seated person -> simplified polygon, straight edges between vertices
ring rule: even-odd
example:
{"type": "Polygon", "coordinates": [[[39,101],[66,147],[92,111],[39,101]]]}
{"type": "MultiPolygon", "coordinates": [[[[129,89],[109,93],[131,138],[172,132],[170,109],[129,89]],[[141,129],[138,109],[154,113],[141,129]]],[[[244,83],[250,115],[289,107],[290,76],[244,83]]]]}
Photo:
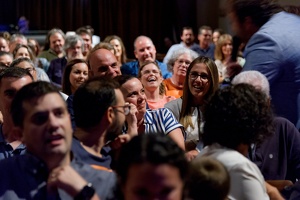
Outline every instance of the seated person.
{"type": "Polygon", "coordinates": [[[199,157],[208,156],[216,159],[224,165],[228,171],[230,176],[230,186],[229,199],[259,199],[261,200],[269,199],[266,186],[265,181],[260,171],[256,165],[246,158],[250,146],[253,142],[257,142],[267,137],[271,134],[272,118],[272,113],[269,109],[269,104],[263,93],[257,90],[253,86],[246,84],[238,84],[240,85],[230,86],[216,92],[204,109],[204,116],[205,120],[203,138],[203,142],[206,147],[200,152],[199,157]]]}
{"type": "Polygon", "coordinates": [[[190,167],[190,171],[189,175],[187,179],[187,183],[186,188],[188,193],[188,197],[195,200],[197,199],[206,200],[226,200],[229,192],[230,186],[230,177],[227,170],[222,163],[215,159],[207,157],[202,157],[192,161],[190,167]]]}

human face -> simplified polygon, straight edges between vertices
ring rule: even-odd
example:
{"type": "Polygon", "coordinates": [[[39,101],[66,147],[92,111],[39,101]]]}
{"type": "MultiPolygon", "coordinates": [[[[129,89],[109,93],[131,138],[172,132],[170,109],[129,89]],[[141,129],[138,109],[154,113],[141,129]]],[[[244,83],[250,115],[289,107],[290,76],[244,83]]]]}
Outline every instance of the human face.
{"type": "Polygon", "coordinates": [[[214,32],[212,36],[214,44],[216,45],[219,38],[220,37],[220,33],[218,32],[214,32]]]}
{"type": "Polygon", "coordinates": [[[135,78],[132,78],[126,82],[121,86],[121,90],[124,96],[126,102],[134,104],[137,108],[139,116],[139,117],[143,116],[146,111],[146,98],[142,84],[139,79],[135,78]]]}
{"type": "Polygon", "coordinates": [[[120,67],[117,62],[117,60],[114,54],[108,50],[106,49],[99,49],[92,53],[92,54],[90,57],[89,62],[90,66],[93,76],[101,77],[104,76],[113,78],[117,76],[121,75],[120,67]]]}
{"type": "Polygon", "coordinates": [[[19,37],[15,39],[15,41],[9,43],[9,49],[10,53],[13,53],[14,50],[17,45],[20,44],[27,45],[27,40],[26,39],[24,40],[23,38],[19,38],[19,37]]]}
{"type": "Polygon", "coordinates": [[[9,51],[8,41],[3,38],[0,38],[0,51],[10,52],[9,51]]]}
{"type": "Polygon", "coordinates": [[[30,76],[25,76],[21,78],[10,77],[4,78],[1,80],[0,87],[0,109],[4,117],[5,118],[9,118],[10,115],[9,110],[10,112],[11,103],[17,91],[23,87],[23,86],[28,84],[32,82],[33,81],[30,76]]]}
{"type": "Polygon", "coordinates": [[[41,97],[23,103],[23,110],[25,114],[24,118],[23,123],[22,131],[23,135],[22,139],[27,148],[28,152],[29,152],[46,162],[49,160],[53,160],[56,156],[64,156],[69,153],[71,147],[72,133],[72,129],[70,119],[67,109],[66,104],[62,98],[59,93],[50,93],[41,97]]]}
{"type": "Polygon", "coordinates": [[[29,71],[33,77],[35,81],[37,80],[37,76],[35,68],[29,63],[27,61],[23,61],[21,62],[16,66],[24,69],[25,69],[29,71]]]}
{"type": "Polygon", "coordinates": [[[146,90],[150,91],[154,91],[158,89],[159,91],[159,87],[163,80],[162,76],[160,71],[156,65],[152,63],[150,63],[143,67],[142,72],[141,70],[141,75],[140,79],[145,89],[146,90]]]}
{"type": "Polygon", "coordinates": [[[2,63],[8,67],[9,67],[10,63],[11,64],[13,60],[11,56],[7,55],[4,55],[0,57],[0,63],[2,63]]]}
{"type": "Polygon", "coordinates": [[[173,166],[166,164],[162,164],[156,165],[148,163],[143,163],[141,164],[135,164],[131,165],[128,171],[127,177],[126,181],[122,187],[123,194],[125,200],[137,200],[141,199],[146,200],[158,199],[163,200],[178,200],[182,199],[183,183],[182,178],[181,180],[179,169],[173,166]]]}
{"type": "Polygon", "coordinates": [[[208,47],[212,40],[212,32],[213,31],[204,29],[200,32],[202,33],[198,36],[199,42],[200,40],[200,45],[206,48],[208,47]]]}
{"type": "Polygon", "coordinates": [[[183,54],[179,56],[175,62],[173,68],[173,74],[174,76],[178,76],[185,77],[186,75],[187,69],[192,61],[192,59],[190,55],[186,54],[183,54]]]}
{"type": "Polygon", "coordinates": [[[221,48],[222,52],[225,57],[227,57],[231,56],[232,52],[232,48],[233,48],[231,40],[227,40],[223,45],[221,48]]]}
{"type": "Polygon", "coordinates": [[[88,79],[88,66],[84,63],[78,63],[74,65],[73,65],[70,73],[69,80],[71,85],[72,91],[76,91],[78,87],[88,79]]]}
{"type": "Polygon", "coordinates": [[[189,81],[189,89],[194,98],[195,103],[202,103],[203,100],[205,96],[209,90],[211,83],[211,76],[208,67],[203,63],[196,63],[192,68],[190,71],[188,79],[189,81]],[[199,75],[201,76],[197,76],[195,80],[194,78],[193,80],[192,75],[195,75],[193,74],[199,75]]]}
{"type": "Polygon", "coordinates": [[[15,55],[15,59],[22,57],[26,57],[30,59],[30,56],[27,48],[23,47],[19,48],[15,55]]]}
{"type": "Polygon", "coordinates": [[[55,53],[59,54],[63,52],[63,46],[65,42],[64,38],[63,37],[60,33],[56,32],[57,33],[52,34],[49,39],[50,43],[50,47],[55,53]]]}
{"type": "Polygon", "coordinates": [[[112,39],[110,42],[111,46],[112,44],[114,48],[116,53],[116,55],[115,53],[116,57],[121,57],[122,53],[122,48],[120,43],[119,40],[115,39],[112,39]]]}
{"type": "Polygon", "coordinates": [[[190,29],[185,29],[182,34],[181,39],[187,46],[189,46],[193,43],[194,39],[194,35],[192,30],[190,29]]]}
{"type": "Polygon", "coordinates": [[[155,61],[156,57],[156,49],[153,44],[149,39],[145,37],[141,37],[141,38],[137,40],[135,44],[135,48],[134,52],[135,56],[138,60],[140,65],[141,65],[146,61],[155,61]]]}
{"type": "Polygon", "coordinates": [[[114,139],[119,135],[122,133],[122,129],[125,122],[125,116],[126,118],[124,111],[125,102],[124,97],[120,89],[115,89],[115,93],[117,101],[116,105],[113,106],[115,113],[114,118],[111,124],[108,126],[106,134],[106,142],[114,139]]]}
{"type": "Polygon", "coordinates": [[[89,52],[92,48],[92,39],[90,35],[83,33],[81,34],[80,35],[84,42],[84,46],[85,52],[89,52]]]}
{"type": "Polygon", "coordinates": [[[76,45],[73,46],[67,49],[66,52],[68,60],[78,59],[82,59],[83,58],[82,51],[82,45],[81,41],[77,41],[76,45]]]}

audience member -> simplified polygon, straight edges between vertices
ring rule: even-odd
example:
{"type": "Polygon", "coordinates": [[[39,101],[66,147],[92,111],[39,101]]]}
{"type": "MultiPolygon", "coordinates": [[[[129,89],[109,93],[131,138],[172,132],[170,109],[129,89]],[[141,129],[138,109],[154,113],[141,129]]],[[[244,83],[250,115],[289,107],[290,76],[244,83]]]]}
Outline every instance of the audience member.
{"type": "Polygon", "coordinates": [[[25,85],[29,83],[33,82],[33,78],[31,74],[27,70],[20,68],[15,67],[11,67],[6,69],[0,73],[0,110],[2,113],[4,122],[0,126],[0,160],[17,155],[23,154],[25,151],[25,146],[21,142],[21,137],[14,132],[14,127],[10,113],[11,103],[17,91],[25,85]]]}
{"type": "Polygon", "coordinates": [[[195,44],[194,41],[195,37],[193,31],[194,30],[190,27],[184,27],[182,28],[181,37],[181,43],[172,45],[168,51],[166,55],[163,60],[164,63],[167,64],[168,64],[169,60],[174,53],[180,49],[185,48],[191,48],[189,49],[196,48],[197,46],[196,42],[195,44]]]}
{"type": "Polygon", "coordinates": [[[282,9],[278,4],[271,0],[230,0],[228,5],[229,9],[229,16],[233,30],[246,44],[244,54],[246,61],[242,71],[251,70],[256,70],[267,76],[270,86],[270,90],[272,105],[274,105],[274,110],[277,115],[284,117],[291,121],[300,130],[300,101],[298,100],[300,95],[300,73],[297,72],[300,70],[300,51],[298,51],[300,44],[298,37],[298,32],[300,32],[300,20],[299,16],[282,11],[282,9]]]}
{"type": "Polygon", "coordinates": [[[47,73],[52,83],[56,86],[60,88],[61,88],[62,82],[62,78],[64,70],[68,62],[72,61],[74,59],[83,59],[83,54],[82,54],[84,47],[84,43],[81,37],[77,35],[69,35],[71,36],[67,36],[64,45],[65,56],[64,57],[55,59],[50,62],[50,65],[48,70],[47,73]]]}
{"type": "Polygon", "coordinates": [[[212,59],[214,59],[214,53],[215,47],[213,43],[212,42],[212,31],[211,27],[204,25],[199,28],[198,37],[199,43],[196,47],[190,48],[195,51],[201,56],[206,56],[212,59]]]}
{"type": "Polygon", "coordinates": [[[162,136],[164,133],[157,132],[156,135],[151,134],[149,135],[140,135],[134,138],[128,143],[123,146],[118,161],[116,170],[118,178],[118,190],[119,190],[117,199],[131,200],[134,199],[162,199],[177,200],[184,199],[184,195],[183,191],[188,171],[188,164],[181,149],[170,139],[162,136]]]}
{"type": "Polygon", "coordinates": [[[9,52],[4,51],[0,51],[0,61],[1,65],[3,65],[7,67],[9,67],[13,60],[13,55],[9,52]]]}
{"type": "MultiPolygon", "coordinates": [[[[263,175],[266,180],[289,180],[293,182],[300,178],[300,134],[296,128],[291,122],[284,118],[280,117],[273,117],[273,124],[275,129],[273,134],[265,140],[260,144],[252,144],[250,150],[249,157],[259,168],[263,175]]],[[[235,84],[246,83],[252,85],[257,89],[263,92],[270,103],[270,91],[269,84],[267,79],[264,75],[257,71],[246,71],[239,74],[232,80],[232,84],[237,85],[235,84]]]]}
{"type": "Polygon", "coordinates": [[[178,144],[178,146],[184,149],[184,140],[185,134],[182,125],[178,123],[173,114],[169,110],[165,108],[161,108],[156,110],[146,109],[146,98],[144,89],[140,80],[135,77],[128,75],[124,75],[114,78],[119,82],[121,90],[125,99],[125,102],[131,103],[135,105],[137,109],[136,115],[137,119],[137,132],[140,134],[147,133],[145,134],[161,132],[170,137],[178,144]]]}
{"type": "Polygon", "coordinates": [[[74,93],[80,85],[84,83],[88,78],[88,67],[87,62],[83,59],[75,59],[69,62],[68,62],[65,68],[62,81],[62,92],[68,95],[74,94],[74,93]]]}
{"type": "Polygon", "coordinates": [[[233,86],[229,86],[217,91],[205,108],[204,113],[205,122],[204,126],[203,141],[206,147],[200,152],[199,156],[206,156],[214,158],[218,160],[225,166],[229,173],[231,181],[230,186],[229,199],[269,199],[264,179],[261,173],[256,165],[246,158],[250,144],[261,141],[268,136],[272,134],[272,113],[269,108],[268,100],[265,98],[265,94],[257,90],[253,86],[246,84],[240,84],[233,86]]]}
{"type": "Polygon", "coordinates": [[[147,103],[150,109],[154,109],[163,108],[166,103],[170,101],[175,99],[175,97],[165,95],[165,86],[162,81],[163,81],[163,79],[161,71],[157,63],[155,62],[150,61],[146,61],[143,65],[140,66],[138,74],[138,77],[143,85],[147,103]]]}
{"type": "Polygon", "coordinates": [[[127,62],[127,58],[126,51],[124,44],[122,40],[119,36],[115,35],[109,35],[102,41],[105,42],[110,43],[114,48],[116,53],[115,54],[117,59],[120,66],[126,63],[127,62]]]}
{"type": "MultiPolygon", "coordinates": [[[[228,74],[227,73],[227,64],[233,61],[231,59],[233,46],[232,43],[232,36],[228,34],[224,34],[222,35],[221,35],[216,45],[215,50],[215,62],[218,68],[219,74],[219,82],[222,83],[227,77],[227,79],[230,78],[228,74]]],[[[237,59],[237,63],[242,66],[245,64],[245,59],[242,59],[244,58],[238,56],[237,59]]]]}
{"type": "Polygon", "coordinates": [[[106,199],[111,192],[111,188],[115,182],[115,177],[113,173],[101,170],[94,170],[88,165],[82,163],[76,159],[76,155],[71,153],[72,131],[69,115],[63,98],[54,86],[47,82],[38,81],[28,85],[22,88],[16,95],[12,103],[11,112],[16,132],[21,135],[24,142],[27,148],[27,154],[4,160],[0,163],[0,169],[6,172],[2,176],[0,186],[0,195],[1,199],[98,199],[106,199]]]}
{"type": "Polygon", "coordinates": [[[212,34],[212,40],[215,46],[216,46],[218,41],[220,37],[220,36],[224,34],[224,31],[222,29],[218,28],[216,30],[215,28],[212,34]]]}
{"type": "Polygon", "coordinates": [[[74,97],[74,111],[76,124],[76,128],[74,132],[74,136],[72,148],[75,153],[79,156],[82,161],[96,166],[97,167],[101,166],[110,169],[112,163],[111,153],[109,148],[102,148],[109,142],[113,142],[117,138],[127,141],[131,138],[130,137],[137,134],[136,122],[136,118],[135,114],[136,110],[132,104],[125,103],[123,95],[119,88],[119,84],[112,79],[100,77],[96,77],[89,80],[76,90],[74,97]],[[128,135],[121,135],[125,119],[127,119],[128,124],[133,125],[129,131],[128,135]]]}
{"type": "MultiPolygon", "coordinates": [[[[168,103],[164,106],[167,108],[173,113],[176,118],[183,126],[187,135],[185,145],[187,151],[192,151],[190,156],[193,157],[199,153],[195,150],[197,144],[200,139],[200,144],[202,144],[202,127],[204,122],[203,115],[203,107],[218,88],[218,71],[216,66],[213,60],[207,57],[201,56],[193,61],[189,66],[186,73],[187,75],[183,88],[183,95],[182,97],[168,103]]],[[[199,150],[202,150],[202,147],[198,146],[199,150]]]]}
{"type": "Polygon", "coordinates": [[[10,37],[9,46],[9,52],[12,53],[13,53],[14,50],[17,45],[20,44],[27,45],[27,40],[25,36],[21,34],[14,34],[10,37]]]}
{"type": "Polygon", "coordinates": [[[5,38],[1,36],[0,37],[0,51],[10,52],[9,51],[9,41],[5,38]]]}
{"type": "Polygon", "coordinates": [[[39,55],[38,57],[46,58],[48,62],[52,61],[52,60],[57,58],[61,58],[65,56],[63,49],[63,48],[65,41],[65,36],[64,32],[60,29],[54,28],[49,31],[46,38],[44,49],[39,55]]]}
{"type": "MultiPolygon", "coordinates": [[[[11,66],[15,66],[14,65],[24,61],[28,62],[29,64],[30,65],[26,66],[26,69],[31,70],[29,71],[33,74],[34,73],[37,75],[33,75],[36,81],[37,80],[41,80],[45,81],[50,82],[50,80],[48,76],[44,70],[40,68],[36,67],[35,68],[36,59],[32,51],[27,45],[19,44],[18,44],[13,52],[13,55],[15,60],[11,63],[11,66]],[[29,62],[28,60],[24,59],[23,59],[16,61],[16,60],[20,58],[27,58],[31,61],[29,62]]],[[[25,68],[21,66],[21,65],[19,66],[23,68],[25,68]]]]}
{"type": "Polygon", "coordinates": [[[84,48],[83,53],[82,51],[84,57],[86,58],[89,52],[91,51],[92,47],[92,38],[93,34],[90,29],[89,29],[85,27],[81,27],[77,29],[76,32],[77,35],[81,36],[82,40],[83,38],[84,44],[84,48]]]}
{"type": "Polygon", "coordinates": [[[149,37],[145,36],[142,35],[137,37],[134,42],[134,53],[137,60],[138,61],[133,61],[123,64],[121,68],[122,74],[124,74],[131,75],[136,77],[138,73],[139,68],[144,62],[149,61],[157,62],[162,72],[163,78],[167,78],[171,77],[171,73],[167,71],[167,65],[156,60],[156,49],[152,41],[149,37]]]}
{"type": "Polygon", "coordinates": [[[190,167],[190,172],[187,181],[186,189],[188,193],[188,197],[194,200],[200,199],[203,200],[227,200],[230,188],[230,178],[229,174],[227,170],[222,163],[215,159],[208,157],[202,157],[198,159],[193,161],[192,160],[190,167]]]}
{"type": "Polygon", "coordinates": [[[90,52],[90,53],[87,58],[88,65],[91,73],[91,77],[98,76],[98,77],[103,76],[105,76],[113,78],[117,76],[121,75],[120,67],[115,56],[112,52],[102,45],[99,44],[94,47],[90,52]]]}
{"type": "Polygon", "coordinates": [[[32,51],[35,57],[35,65],[37,68],[41,68],[42,69],[46,72],[48,70],[50,63],[51,62],[48,62],[46,58],[36,57],[39,55],[40,51],[40,46],[37,40],[33,38],[29,38],[27,39],[28,43],[28,46],[32,51]]]}
{"type": "Polygon", "coordinates": [[[192,61],[198,57],[197,53],[189,49],[185,48],[181,48],[173,52],[167,64],[168,70],[172,73],[172,77],[163,80],[164,85],[165,83],[166,91],[166,95],[171,96],[175,96],[173,97],[178,98],[182,96],[183,92],[183,87],[186,75],[186,73],[187,69],[192,61]]]}

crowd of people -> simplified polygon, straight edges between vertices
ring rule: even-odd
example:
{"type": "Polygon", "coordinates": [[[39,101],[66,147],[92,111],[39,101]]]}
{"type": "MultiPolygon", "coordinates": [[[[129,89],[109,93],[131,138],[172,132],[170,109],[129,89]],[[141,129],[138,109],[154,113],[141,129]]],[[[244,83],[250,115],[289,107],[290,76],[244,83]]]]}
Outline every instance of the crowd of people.
{"type": "Polygon", "coordinates": [[[138,199],[212,199],[216,200],[243,199],[300,199],[300,60],[300,41],[297,36],[300,31],[300,11],[294,7],[282,7],[271,0],[228,0],[226,10],[235,36],[218,28],[214,29],[206,25],[200,26],[196,40],[192,27],[182,27],[181,42],[170,47],[163,60],[157,61],[155,45],[149,36],[139,35],[133,42],[135,59],[128,59],[122,38],[116,35],[110,35],[97,44],[93,45],[93,29],[89,26],[80,27],[72,34],[65,34],[60,28],[53,28],[48,33],[43,47],[34,39],[28,39],[20,33],[10,35],[6,33],[0,33],[0,169],[3,173],[0,179],[0,199],[123,199],[127,200],[138,199]]]}

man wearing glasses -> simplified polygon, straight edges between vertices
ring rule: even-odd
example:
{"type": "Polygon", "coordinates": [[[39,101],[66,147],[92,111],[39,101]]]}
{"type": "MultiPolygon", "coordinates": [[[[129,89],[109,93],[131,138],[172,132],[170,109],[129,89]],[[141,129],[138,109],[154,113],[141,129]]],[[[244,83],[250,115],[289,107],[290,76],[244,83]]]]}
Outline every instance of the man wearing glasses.
{"type": "Polygon", "coordinates": [[[135,114],[137,112],[134,105],[126,104],[122,93],[119,88],[119,84],[112,79],[100,77],[96,77],[89,80],[80,87],[77,90],[74,95],[73,105],[75,117],[76,127],[74,134],[75,138],[73,139],[72,150],[83,162],[90,164],[96,168],[102,168],[110,169],[112,160],[109,154],[112,149],[105,147],[108,143],[112,144],[114,148],[118,148],[123,143],[127,141],[136,134],[137,126],[135,114]],[[123,126],[125,122],[125,118],[128,124],[128,129],[127,134],[121,135],[123,126]]]}

